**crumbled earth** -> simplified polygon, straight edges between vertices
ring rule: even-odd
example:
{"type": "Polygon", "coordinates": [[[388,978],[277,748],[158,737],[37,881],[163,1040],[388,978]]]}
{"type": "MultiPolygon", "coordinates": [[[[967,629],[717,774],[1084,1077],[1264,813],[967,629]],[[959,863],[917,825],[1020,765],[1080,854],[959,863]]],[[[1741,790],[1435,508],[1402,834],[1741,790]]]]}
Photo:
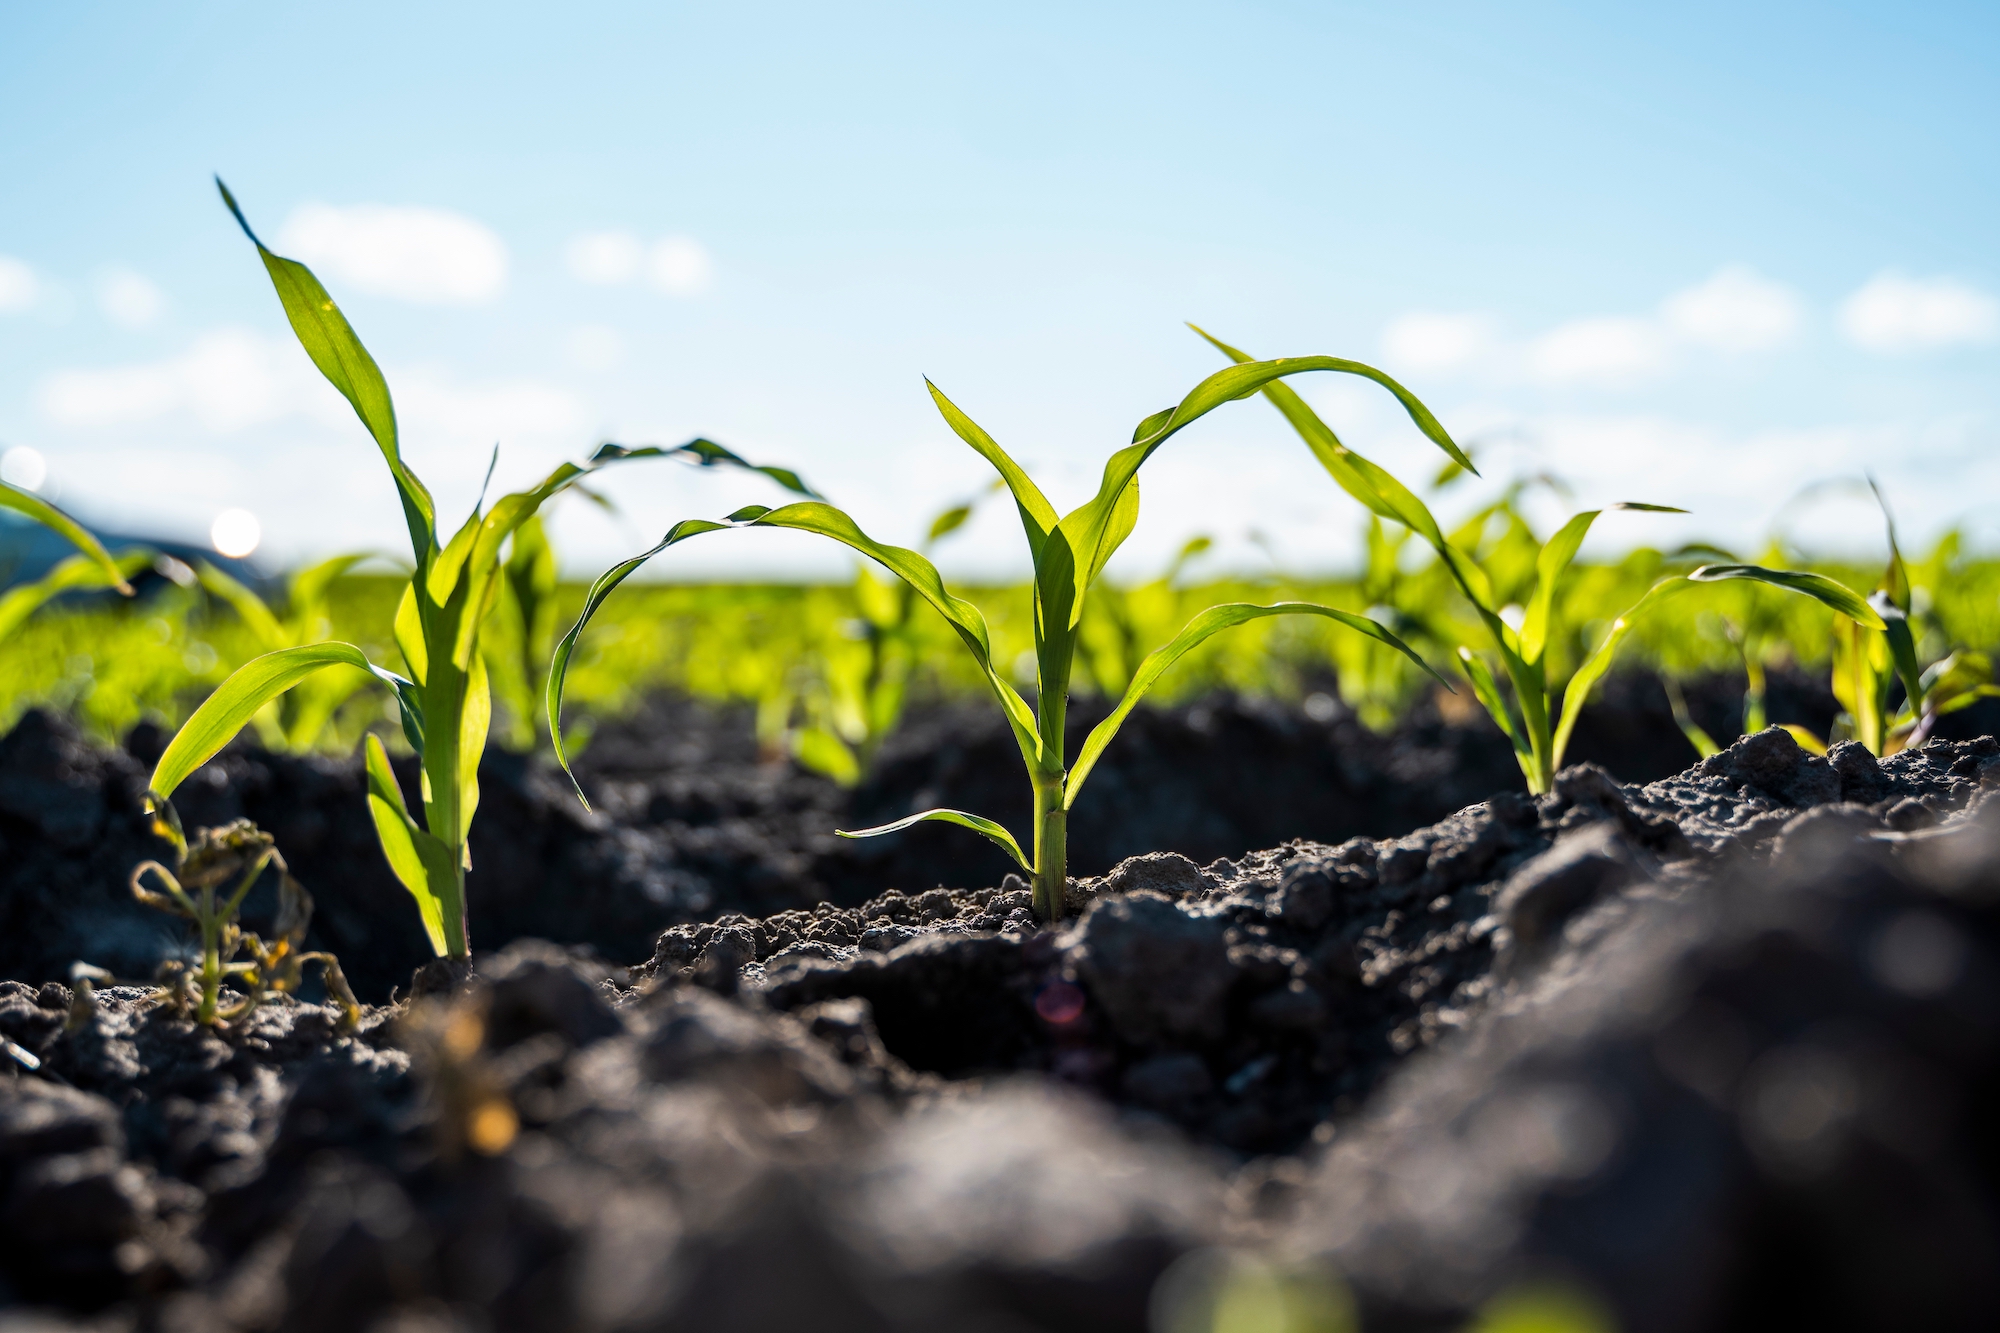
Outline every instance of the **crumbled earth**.
{"type": "MultiPolygon", "coordinates": [[[[851,792],[789,765],[759,763],[749,714],[661,696],[632,717],[602,724],[578,766],[594,808],[586,811],[547,759],[486,751],[469,887],[475,948],[490,949],[527,936],[591,946],[607,958],[626,958],[666,926],[735,911],[758,915],[825,902],[854,907],[884,890],[995,884],[1011,867],[996,849],[961,830],[933,825],[862,843],[834,838],[833,829],[874,826],[935,805],[976,810],[1019,828],[1029,819],[1028,790],[1013,741],[994,711],[963,704],[915,710],[864,782],[851,792]]],[[[1336,843],[1352,836],[1397,837],[1520,782],[1507,742],[1484,718],[1449,726],[1432,703],[1417,708],[1393,736],[1375,736],[1342,712],[1318,721],[1299,706],[1219,696],[1171,710],[1139,709],[1094,772],[1073,817],[1069,856],[1076,874],[1101,874],[1131,855],[1172,850],[1204,864],[1298,837],[1336,843]]],[[[59,718],[31,711],[0,742],[0,976],[41,978],[83,959],[125,977],[146,977],[185,944],[176,924],[134,903],[125,886],[131,867],[166,850],[150,837],[137,798],[167,738],[152,726],[137,728],[118,751],[91,745],[59,718]]],[[[270,832],[318,903],[309,947],[336,952],[362,999],[383,1002],[425,957],[413,906],[384,863],[366,807],[359,759],[286,756],[240,741],[182,785],[174,800],[189,828],[247,817],[270,832]]],[[[1578,728],[1573,756],[1606,763],[1622,781],[1647,781],[1677,772],[1691,757],[1654,678],[1613,676],[1578,728]]],[[[1772,676],[1772,717],[1825,728],[1833,706],[1823,687],[1781,672],[1772,676]]],[[[1690,690],[1690,703],[1712,735],[1729,736],[1741,682],[1719,678],[1690,690]]],[[[265,930],[277,898],[268,884],[252,895],[245,920],[265,930]]],[[[1102,702],[1081,701],[1072,712],[1072,748],[1103,713],[1102,702]]],[[[397,770],[414,805],[415,766],[402,760],[397,770]]]]}
{"type": "Polygon", "coordinates": [[[1354,1309],[1364,1329],[1456,1329],[1494,1298],[1553,1281],[1631,1330],[1993,1327],[2000,1319],[2000,1158],[1989,1123],[2000,1067],[2000,741],[1938,742],[1879,763],[1852,745],[1816,759],[1773,729],[1664,782],[1626,787],[1591,765],[1568,768],[1547,797],[1497,797],[1398,838],[1293,843],[1206,864],[1158,852],[1072,882],[1061,928],[1037,929],[1020,880],[673,925],[629,968],[535,940],[480,957],[468,981],[427,969],[406,1006],[370,1009],[353,1033],[327,1008],[280,998],[224,1032],[201,1032],[130,988],[100,991],[93,1008],[58,984],[0,984],[0,1030],[20,1051],[0,1090],[0,1294],[51,1329],[1110,1329],[1182,1327],[1242,1273],[1280,1273],[1354,1309]]]}

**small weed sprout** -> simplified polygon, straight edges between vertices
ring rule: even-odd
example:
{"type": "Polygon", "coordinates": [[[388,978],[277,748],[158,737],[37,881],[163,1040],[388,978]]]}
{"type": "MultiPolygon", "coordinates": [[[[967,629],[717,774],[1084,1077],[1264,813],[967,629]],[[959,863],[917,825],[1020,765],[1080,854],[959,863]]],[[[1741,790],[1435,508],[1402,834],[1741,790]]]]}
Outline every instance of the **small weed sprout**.
{"type": "Polygon", "coordinates": [[[1087,595],[1112,555],[1133,531],[1139,514],[1138,470],[1168,439],[1215,408],[1295,374],[1324,370],[1369,378],[1392,392],[1422,431],[1447,454],[1469,465],[1429,411],[1390,377],[1361,363],[1333,357],[1302,357],[1234,366],[1205,378],[1177,405],[1149,416],[1134,430],[1133,443],[1107,460],[1097,495],[1067,516],[1060,516],[1033,480],[988,434],[932,385],[933,400],[952,430],[996,469],[1015,501],[1034,565],[1036,701],[1031,706],[994,661],[986,621],[976,606],[950,592],[933,564],[919,552],[875,542],[842,510],[821,502],[742,508],[721,521],[688,520],[675,524],[655,548],[612,567],[592,585],[577,623],[559,644],[548,678],[550,732],[559,737],[563,681],[578,638],[608,594],[653,556],[695,535],[739,528],[780,528],[816,533],[841,543],[880,563],[944,616],[973,657],[1003,711],[1026,765],[1033,793],[1032,856],[1000,823],[950,808],[927,810],[878,828],[840,832],[843,837],[878,837],[927,820],[956,824],[990,838],[1030,875],[1037,909],[1044,919],[1060,919],[1067,885],[1067,816],[1097,760],[1137,703],[1182,655],[1222,630],[1261,617],[1300,614],[1320,615],[1396,648],[1430,671],[1413,649],[1371,619],[1313,603],[1223,604],[1202,612],[1141,663],[1114,711],[1087,736],[1073,766],[1068,763],[1065,735],[1070,686],[1087,595]]]}
{"type": "MultiPolygon", "coordinates": [[[[130,881],[132,895],[144,905],[192,920],[199,931],[200,955],[195,967],[174,959],[162,966],[156,998],[174,1012],[207,1027],[244,1019],[270,995],[298,992],[306,963],[317,963],[330,998],[341,1008],[343,1030],[354,1028],[361,1010],[333,954],[301,951],[313,909],[312,898],[290,873],[271,836],[242,818],[220,828],[201,828],[189,844],[170,805],[157,802],[153,830],[176,847],[174,870],[148,859],[133,870],[130,881]],[[279,872],[279,906],[271,942],[241,928],[237,919],[243,900],[268,867],[279,872]],[[225,1003],[223,982],[234,982],[241,990],[225,1003]],[[149,875],[159,887],[147,887],[149,875]],[[240,951],[250,956],[237,962],[240,951]]],[[[91,977],[78,975],[79,993],[91,977]]]]}
{"type": "Polygon", "coordinates": [[[464,957],[470,953],[465,898],[469,832],[479,799],[477,772],[491,720],[492,688],[480,634],[507,581],[502,556],[517,533],[544,505],[602,467],[627,459],[672,458],[702,466],[731,465],[762,473],[797,494],[816,494],[788,469],[755,466],[707,439],[670,448],[603,445],[585,463],[564,463],[530,490],[505,495],[487,508],[483,497],[454,535],[442,541],[433,496],[402,458],[393,401],[381,372],[323,286],[305,265],[276,255],[260,242],[231,195],[218,179],[222,200],[258,251],[296,336],[315,365],[351,405],[380,450],[397,487],[412,546],[413,569],[394,619],[394,635],[410,676],[380,668],[352,643],[318,642],[278,648],[240,667],[198,708],[167,746],[150,781],[150,799],[160,803],[274,700],[329,667],[368,672],[395,691],[405,737],[420,760],[423,824],[408,809],[380,738],[370,733],[365,743],[369,809],[391,870],[415,899],[430,944],[439,956],[464,957]]]}

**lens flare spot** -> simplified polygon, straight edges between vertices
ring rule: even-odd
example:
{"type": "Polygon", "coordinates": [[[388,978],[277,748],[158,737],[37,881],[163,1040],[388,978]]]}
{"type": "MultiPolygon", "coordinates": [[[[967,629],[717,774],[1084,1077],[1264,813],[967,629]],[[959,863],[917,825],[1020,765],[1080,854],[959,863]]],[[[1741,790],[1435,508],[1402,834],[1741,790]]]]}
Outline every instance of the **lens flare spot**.
{"type": "Polygon", "coordinates": [[[514,1143],[519,1131],[519,1122],[515,1110],[505,1098],[493,1097],[482,1102],[469,1114],[466,1131],[466,1142],[474,1151],[487,1156],[494,1156],[504,1152],[514,1143]]]}
{"type": "Polygon", "coordinates": [[[1059,1027],[1074,1023],[1082,1016],[1086,999],[1080,988],[1071,983],[1058,981],[1044,988],[1036,997],[1035,1008],[1039,1017],[1050,1025],[1059,1027]]]}
{"type": "Polygon", "coordinates": [[[257,549],[261,541],[261,524],[254,514],[244,509],[232,508],[218,514],[211,528],[211,542],[214,549],[223,556],[233,558],[247,557],[257,549]]]}

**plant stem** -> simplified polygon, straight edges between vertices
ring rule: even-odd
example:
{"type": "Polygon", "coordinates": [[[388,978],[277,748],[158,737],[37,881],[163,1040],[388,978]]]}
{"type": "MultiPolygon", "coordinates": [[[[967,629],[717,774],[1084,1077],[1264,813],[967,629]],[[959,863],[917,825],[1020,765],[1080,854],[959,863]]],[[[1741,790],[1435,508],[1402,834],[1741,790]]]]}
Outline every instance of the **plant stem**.
{"type": "Polygon", "coordinates": [[[1034,909],[1045,921],[1054,922],[1062,918],[1066,886],[1066,811],[1063,807],[1063,774],[1057,774],[1050,781],[1047,775],[1036,774],[1034,784],[1035,807],[1034,820],[1034,909]]]}

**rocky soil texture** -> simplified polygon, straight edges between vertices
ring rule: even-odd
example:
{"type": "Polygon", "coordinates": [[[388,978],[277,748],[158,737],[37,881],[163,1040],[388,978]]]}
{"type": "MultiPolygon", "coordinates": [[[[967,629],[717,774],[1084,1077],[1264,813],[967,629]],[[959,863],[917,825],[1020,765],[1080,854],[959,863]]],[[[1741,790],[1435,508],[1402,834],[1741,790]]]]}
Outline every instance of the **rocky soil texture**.
{"type": "Polygon", "coordinates": [[[1634,787],[1578,765],[1545,798],[1496,797],[1401,837],[1288,844],[1228,859],[1146,854],[1072,885],[1069,921],[1039,930],[1019,880],[673,923],[632,967],[531,940],[480,958],[469,981],[425,968],[410,999],[342,1032],[333,1009],[280,1001],[230,1032],[198,1031],[122,987],[86,1005],[46,975],[0,986],[11,1073],[0,1084],[0,1264],[8,1299],[53,1329],[1202,1329],[1205,1305],[1258,1281],[1319,1312],[1322,1328],[1453,1329],[1494,1298],[1552,1281],[1628,1329],[1990,1327],[2000,1322],[2000,1152],[1989,1123],[2000,1067],[2000,742],[1939,742],[1880,763],[1853,745],[1816,759],[1771,730],[1668,780],[1634,787]]]}

